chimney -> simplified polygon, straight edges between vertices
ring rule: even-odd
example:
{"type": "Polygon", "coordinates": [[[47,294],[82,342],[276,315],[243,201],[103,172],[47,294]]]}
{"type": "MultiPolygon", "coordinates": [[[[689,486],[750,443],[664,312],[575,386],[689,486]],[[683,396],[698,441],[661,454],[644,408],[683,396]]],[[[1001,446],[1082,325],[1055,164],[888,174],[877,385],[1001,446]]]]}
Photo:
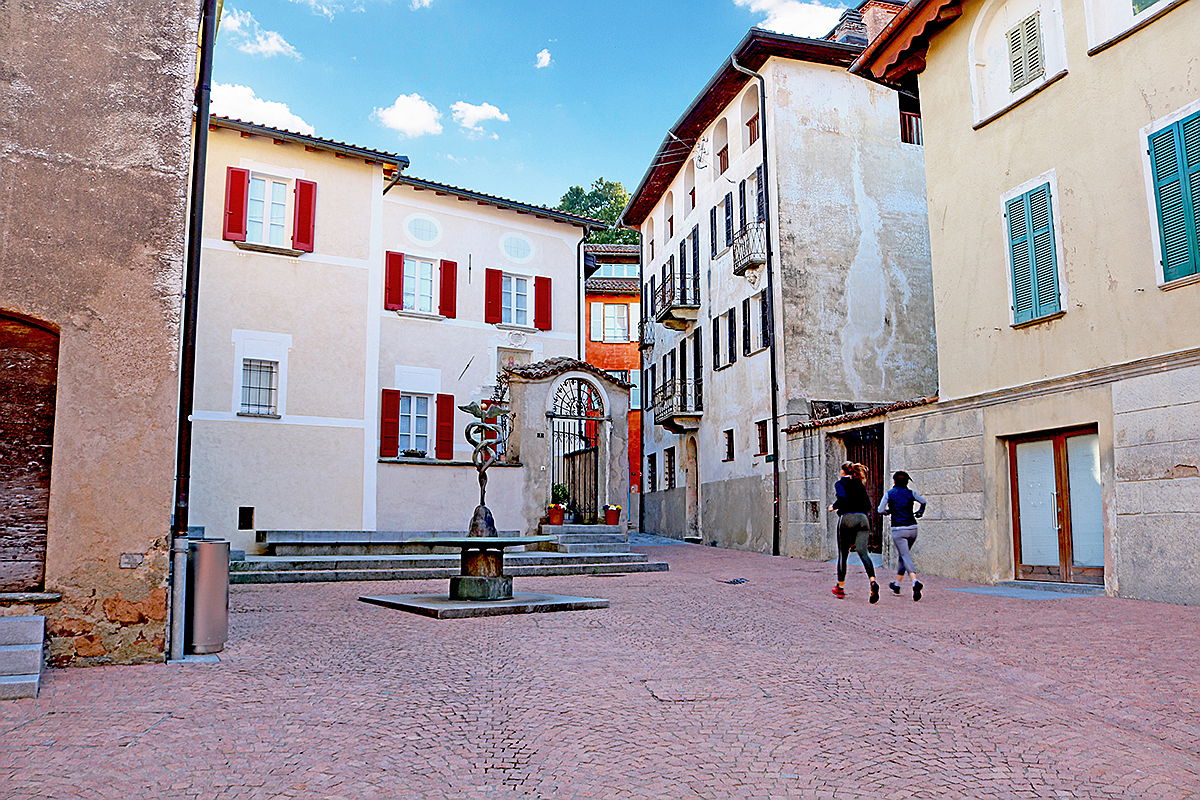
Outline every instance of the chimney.
{"type": "Polygon", "coordinates": [[[868,42],[868,27],[865,23],[863,15],[856,8],[848,8],[843,12],[837,25],[828,37],[838,43],[852,44],[865,46],[868,42]]]}
{"type": "Polygon", "coordinates": [[[869,0],[860,7],[860,18],[865,24],[865,34],[867,41],[873,41],[891,21],[894,16],[904,7],[902,3],[895,3],[884,0],[869,0]]]}

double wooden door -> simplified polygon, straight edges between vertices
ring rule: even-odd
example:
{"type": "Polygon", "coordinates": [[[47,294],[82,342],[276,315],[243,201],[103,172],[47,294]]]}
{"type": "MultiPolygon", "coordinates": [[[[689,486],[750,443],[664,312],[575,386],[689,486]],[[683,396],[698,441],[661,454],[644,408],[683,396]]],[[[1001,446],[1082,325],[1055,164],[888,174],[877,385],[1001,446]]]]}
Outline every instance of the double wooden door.
{"type": "Polygon", "coordinates": [[[1094,427],[1011,439],[1009,444],[1014,530],[1015,574],[1017,579],[1101,584],[1104,577],[1104,547],[1098,436],[1094,427]]]}

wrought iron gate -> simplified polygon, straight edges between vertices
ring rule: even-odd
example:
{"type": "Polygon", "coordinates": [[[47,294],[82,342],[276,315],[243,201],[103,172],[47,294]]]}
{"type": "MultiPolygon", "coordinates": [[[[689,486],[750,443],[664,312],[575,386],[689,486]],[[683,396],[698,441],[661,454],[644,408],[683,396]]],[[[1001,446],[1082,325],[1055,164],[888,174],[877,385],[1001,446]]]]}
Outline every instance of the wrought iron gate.
{"type": "Polygon", "coordinates": [[[555,392],[551,411],[547,413],[550,428],[551,484],[551,498],[556,485],[565,486],[567,495],[567,513],[584,522],[594,522],[598,516],[599,486],[599,450],[601,427],[609,418],[605,415],[604,402],[600,391],[587,381],[577,378],[569,378],[555,392]]]}

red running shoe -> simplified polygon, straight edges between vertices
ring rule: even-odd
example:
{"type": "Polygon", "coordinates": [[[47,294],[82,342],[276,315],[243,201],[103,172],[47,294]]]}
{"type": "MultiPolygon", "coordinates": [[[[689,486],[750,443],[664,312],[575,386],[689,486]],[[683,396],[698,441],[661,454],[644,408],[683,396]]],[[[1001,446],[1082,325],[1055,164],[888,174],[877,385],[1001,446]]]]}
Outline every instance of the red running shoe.
{"type": "Polygon", "coordinates": [[[839,599],[844,599],[846,595],[843,587],[837,586],[835,585],[832,590],[832,594],[839,599]]]}

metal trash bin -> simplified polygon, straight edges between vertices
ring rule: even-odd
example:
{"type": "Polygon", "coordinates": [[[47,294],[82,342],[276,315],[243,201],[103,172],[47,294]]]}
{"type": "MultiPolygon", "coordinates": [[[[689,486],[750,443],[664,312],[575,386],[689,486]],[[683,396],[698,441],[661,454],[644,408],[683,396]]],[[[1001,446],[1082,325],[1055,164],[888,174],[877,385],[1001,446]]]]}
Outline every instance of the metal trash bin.
{"type": "Polygon", "coordinates": [[[189,539],[189,551],[187,585],[187,630],[185,638],[186,651],[193,654],[209,654],[223,651],[228,636],[229,572],[230,543],[225,539],[189,539]]]}

